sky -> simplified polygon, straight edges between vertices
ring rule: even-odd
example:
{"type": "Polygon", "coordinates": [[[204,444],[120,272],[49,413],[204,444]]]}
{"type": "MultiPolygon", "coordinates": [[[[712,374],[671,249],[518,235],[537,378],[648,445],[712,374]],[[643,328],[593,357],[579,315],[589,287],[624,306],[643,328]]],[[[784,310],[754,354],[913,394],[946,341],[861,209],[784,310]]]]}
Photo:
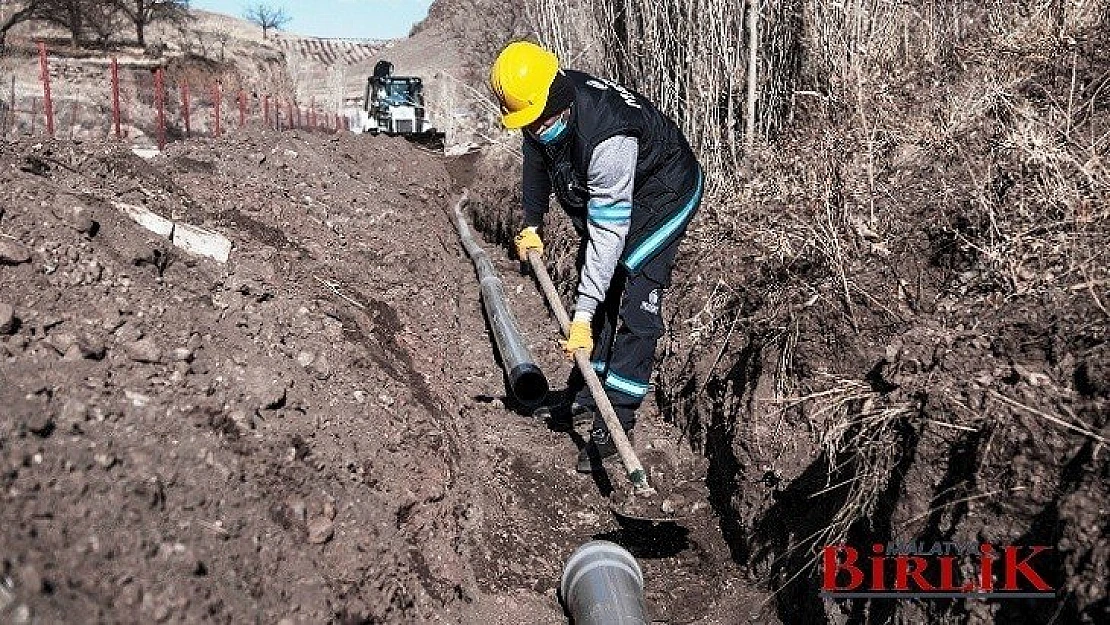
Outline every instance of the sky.
{"type": "Polygon", "coordinates": [[[190,0],[190,7],[241,17],[247,5],[260,3],[276,8],[281,7],[293,19],[284,27],[286,31],[306,36],[345,38],[397,38],[407,36],[411,26],[425,17],[432,0],[190,0]]]}

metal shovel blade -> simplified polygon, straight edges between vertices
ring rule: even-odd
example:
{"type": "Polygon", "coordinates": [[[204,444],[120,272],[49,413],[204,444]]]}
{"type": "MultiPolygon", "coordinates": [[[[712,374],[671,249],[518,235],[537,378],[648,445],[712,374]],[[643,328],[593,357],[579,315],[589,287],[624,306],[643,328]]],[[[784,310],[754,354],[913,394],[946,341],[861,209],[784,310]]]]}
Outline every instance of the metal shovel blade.
{"type": "Polygon", "coordinates": [[[622,519],[647,523],[671,523],[696,516],[699,512],[708,509],[708,493],[701,481],[692,477],[687,469],[681,465],[673,450],[667,447],[654,446],[641,450],[640,456],[644,461],[652,487],[648,489],[638,489],[634,483],[616,487],[610,494],[609,506],[612,513],[622,519]]]}
{"type": "Polygon", "coordinates": [[[647,511],[640,509],[628,509],[610,499],[609,508],[611,512],[623,526],[642,525],[656,526],[664,524],[677,524],[685,517],[674,517],[667,515],[660,510],[656,513],[655,511],[647,511]]]}

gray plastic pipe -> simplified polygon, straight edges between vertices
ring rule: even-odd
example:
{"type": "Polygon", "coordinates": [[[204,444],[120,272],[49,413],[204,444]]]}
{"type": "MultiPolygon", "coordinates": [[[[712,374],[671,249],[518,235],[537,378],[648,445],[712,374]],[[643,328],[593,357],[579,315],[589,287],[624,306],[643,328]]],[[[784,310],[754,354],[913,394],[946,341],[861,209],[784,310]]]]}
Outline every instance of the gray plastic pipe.
{"type": "Polygon", "coordinates": [[[634,557],[622,547],[609,541],[595,540],[582,545],[572,554],[564,569],[560,585],[560,593],[574,625],[646,625],[648,622],[645,611],[643,574],[634,557]]]}
{"type": "Polygon", "coordinates": [[[465,250],[475,265],[480,283],[481,300],[485,309],[504,368],[509,380],[510,389],[515,398],[527,407],[538,406],[544,399],[549,389],[548,381],[542,371],[536,364],[522,338],[506,297],[503,284],[486,252],[476,243],[462,210],[470,198],[465,189],[454,207],[455,224],[465,250]]]}

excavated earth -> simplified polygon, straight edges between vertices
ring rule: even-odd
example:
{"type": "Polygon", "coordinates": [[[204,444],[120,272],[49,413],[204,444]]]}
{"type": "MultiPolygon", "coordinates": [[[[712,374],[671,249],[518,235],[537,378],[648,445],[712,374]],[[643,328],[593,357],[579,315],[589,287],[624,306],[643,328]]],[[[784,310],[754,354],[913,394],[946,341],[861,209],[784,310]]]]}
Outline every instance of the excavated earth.
{"type": "MultiPolygon", "coordinates": [[[[550,431],[509,398],[483,316],[474,272],[447,216],[460,191],[442,158],[398,139],[257,131],[217,140],[190,140],[146,161],[118,143],[17,141],[0,148],[0,622],[223,622],[227,623],[564,622],[555,590],[563,563],[576,546],[596,536],[619,540],[642,559],[652,617],[667,622],[774,621],[765,596],[748,587],[714,521],[697,519],[679,528],[624,527],[609,512],[603,496],[612,485],[573,472],[578,437],[550,431]],[[121,202],[224,234],[234,245],[226,264],[188,253],[136,224],[116,207],[121,202]]],[[[554,345],[556,329],[534,286],[504,249],[490,245],[530,346],[558,389],[569,368],[554,345]]],[[[703,471],[649,405],[639,443],[643,451],[703,471]]]]}

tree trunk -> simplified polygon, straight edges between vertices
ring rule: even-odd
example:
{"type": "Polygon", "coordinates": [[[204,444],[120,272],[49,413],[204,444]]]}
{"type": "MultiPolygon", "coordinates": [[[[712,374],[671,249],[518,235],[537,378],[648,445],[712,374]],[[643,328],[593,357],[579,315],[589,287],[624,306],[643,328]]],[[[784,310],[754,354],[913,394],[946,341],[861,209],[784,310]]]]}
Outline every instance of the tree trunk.
{"type": "Polygon", "coordinates": [[[79,8],[74,7],[69,10],[69,23],[68,25],[71,32],[71,42],[74,49],[80,48],[80,39],[82,24],[82,16],[79,8]]]}
{"type": "Polygon", "coordinates": [[[141,19],[136,19],[135,22],[135,26],[137,37],[138,45],[145,49],[145,22],[141,19]]]}

